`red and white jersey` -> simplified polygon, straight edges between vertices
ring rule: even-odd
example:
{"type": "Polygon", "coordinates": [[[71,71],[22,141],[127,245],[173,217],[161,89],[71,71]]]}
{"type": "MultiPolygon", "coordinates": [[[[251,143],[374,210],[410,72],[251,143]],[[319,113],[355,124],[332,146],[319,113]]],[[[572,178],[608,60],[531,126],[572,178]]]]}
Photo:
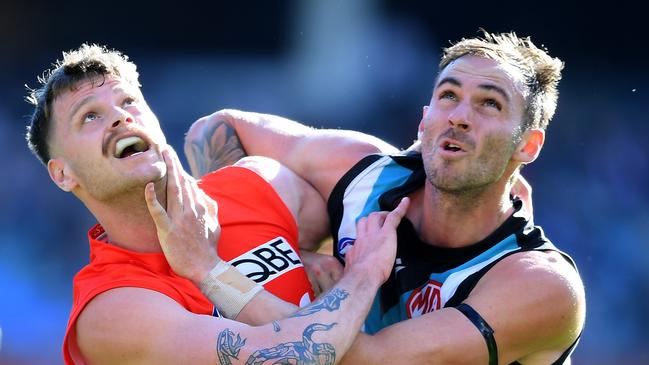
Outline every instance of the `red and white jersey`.
{"type": "MultiPolygon", "coordinates": [[[[198,186],[217,202],[219,207],[218,216],[221,227],[221,235],[217,246],[218,256],[229,262],[253,280],[263,285],[266,290],[287,301],[302,307],[313,300],[314,294],[299,256],[298,244],[298,231],[295,219],[271,185],[255,172],[243,167],[232,166],[215,171],[203,177],[198,186]]],[[[173,299],[189,311],[198,314],[219,315],[213,305],[192,282],[175,274],[171,269],[162,253],[143,253],[131,251],[104,242],[104,229],[98,224],[88,231],[90,250],[90,263],[75,275],[73,283],[73,305],[64,339],[63,352],[66,364],[83,364],[76,341],[75,325],[80,313],[94,297],[108,290],[121,287],[139,287],[157,291],[173,299]]]]}

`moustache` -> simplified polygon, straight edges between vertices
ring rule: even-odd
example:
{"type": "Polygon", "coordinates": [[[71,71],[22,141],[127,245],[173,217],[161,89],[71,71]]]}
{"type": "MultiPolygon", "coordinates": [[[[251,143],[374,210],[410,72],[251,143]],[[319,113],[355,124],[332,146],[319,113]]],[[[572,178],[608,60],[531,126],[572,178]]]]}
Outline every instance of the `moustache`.
{"type": "Polygon", "coordinates": [[[120,128],[114,129],[109,131],[105,136],[102,142],[102,154],[106,157],[108,157],[108,151],[109,147],[114,139],[115,139],[120,135],[131,132],[137,132],[140,134],[142,134],[140,129],[136,128],[120,128]]]}
{"type": "Polygon", "coordinates": [[[475,141],[464,132],[459,131],[454,128],[449,128],[443,133],[438,137],[438,140],[445,139],[445,138],[454,140],[461,143],[467,147],[474,149],[476,144],[475,141]]]}

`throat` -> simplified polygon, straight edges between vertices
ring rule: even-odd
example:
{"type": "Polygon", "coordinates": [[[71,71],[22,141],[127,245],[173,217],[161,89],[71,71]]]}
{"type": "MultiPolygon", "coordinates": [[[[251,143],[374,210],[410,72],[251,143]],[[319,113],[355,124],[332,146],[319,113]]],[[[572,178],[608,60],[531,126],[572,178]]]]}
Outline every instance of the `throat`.
{"type": "Polygon", "coordinates": [[[504,207],[497,201],[491,201],[480,196],[475,196],[469,199],[465,197],[451,196],[447,194],[433,193],[432,189],[427,189],[421,205],[422,209],[418,223],[413,222],[421,240],[426,243],[435,246],[453,248],[469,246],[484,239],[502,225],[513,212],[513,206],[504,207]]]}
{"type": "Polygon", "coordinates": [[[113,245],[129,250],[140,252],[160,252],[161,250],[158,239],[156,227],[146,205],[143,188],[119,198],[101,202],[96,201],[88,205],[91,211],[105,231],[107,240],[113,245]]]}

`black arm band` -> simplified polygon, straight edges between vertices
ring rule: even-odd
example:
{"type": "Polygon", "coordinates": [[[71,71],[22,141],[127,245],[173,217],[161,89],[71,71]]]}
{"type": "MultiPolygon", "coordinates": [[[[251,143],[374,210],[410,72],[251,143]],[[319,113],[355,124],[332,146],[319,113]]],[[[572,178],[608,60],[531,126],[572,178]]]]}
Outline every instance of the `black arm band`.
{"type": "Polygon", "coordinates": [[[485,340],[488,349],[489,357],[489,365],[498,365],[498,360],[497,347],[495,339],[493,335],[494,331],[484,319],[469,305],[465,303],[462,303],[454,307],[458,310],[463,314],[475,325],[482,335],[485,340]]]}

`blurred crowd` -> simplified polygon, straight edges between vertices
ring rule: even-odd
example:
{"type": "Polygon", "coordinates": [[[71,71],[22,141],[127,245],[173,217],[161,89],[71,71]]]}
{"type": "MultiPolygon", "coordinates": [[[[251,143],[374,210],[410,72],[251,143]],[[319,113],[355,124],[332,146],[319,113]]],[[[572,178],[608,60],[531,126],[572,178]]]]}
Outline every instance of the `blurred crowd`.
{"type": "MultiPolygon", "coordinates": [[[[3,71],[0,77],[0,155],[4,165],[0,184],[0,324],[0,364],[61,363],[60,347],[72,298],[71,277],[88,261],[87,230],[95,220],[77,200],[54,187],[41,164],[29,152],[23,139],[30,109],[24,101],[25,85],[36,86],[36,76],[64,51],[87,41],[104,43],[127,52],[139,67],[144,95],[158,116],[172,146],[181,151],[184,132],[195,119],[225,107],[279,114],[319,127],[356,129],[374,134],[398,146],[408,146],[415,137],[422,106],[428,103],[440,48],[450,40],[440,35],[473,36],[480,24],[491,31],[518,30],[513,26],[497,29],[481,24],[465,23],[454,33],[432,31],[425,18],[410,17],[392,2],[287,2],[278,22],[265,24],[278,35],[267,40],[271,45],[263,48],[241,34],[243,46],[237,49],[225,41],[210,51],[204,47],[144,47],[122,35],[113,39],[100,33],[71,35],[66,43],[30,53],[23,52],[24,62],[3,51],[3,71]]],[[[538,27],[535,32],[519,30],[520,35],[530,35],[567,63],[556,116],[548,128],[546,143],[539,160],[522,171],[532,185],[536,221],[555,244],[575,258],[586,285],[588,312],[585,332],[573,358],[574,364],[649,364],[649,337],[644,328],[649,322],[649,274],[649,112],[649,73],[645,68],[622,67],[600,62],[590,69],[578,52],[568,53],[560,39],[538,27]]],[[[173,44],[182,43],[171,29],[166,35],[173,44]]],[[[246,29],[231,29],[233,37],[246,29]]],[[[191,36],[192,29],[183,29],[186,38],[191,36]]],[[[156,43],[164,44],[164,35],[156,43]]]]}

